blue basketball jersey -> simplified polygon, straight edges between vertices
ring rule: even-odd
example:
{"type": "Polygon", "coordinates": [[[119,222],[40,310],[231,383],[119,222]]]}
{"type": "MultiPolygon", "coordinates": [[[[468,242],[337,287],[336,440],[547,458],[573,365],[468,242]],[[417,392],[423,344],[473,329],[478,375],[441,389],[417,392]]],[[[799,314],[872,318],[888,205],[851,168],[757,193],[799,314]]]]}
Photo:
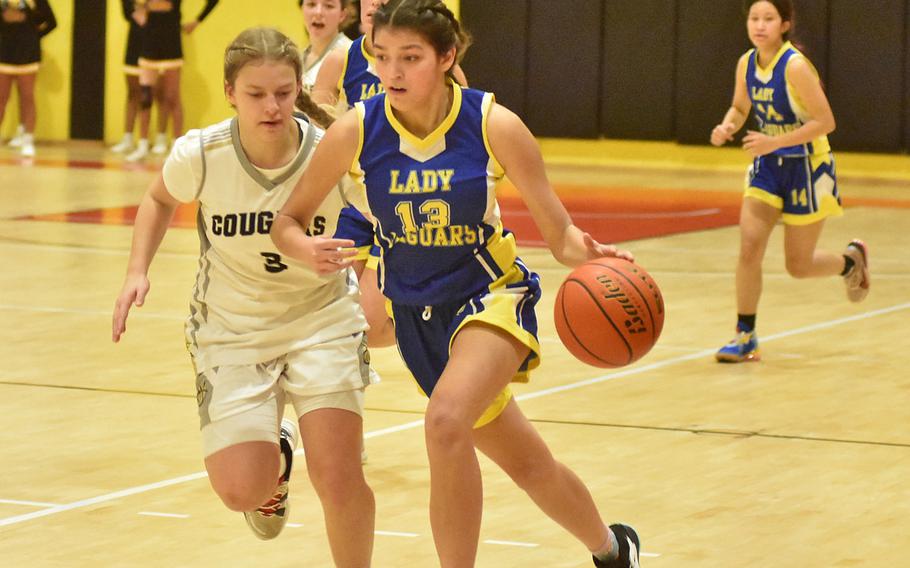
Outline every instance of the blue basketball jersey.
{"type": "MultiPolygon", "coordinates": [[[[752,102],[753,111],[761,131],[768,136],[776,136],[788,133],[801,127],[810,116],[787,80],[786,73],[788,63],[795,57],[801,57],[812,66],[806,57],[789,42],[785,42],[770,64],[765,69],[758,64],[758,51],[754,48],[748,52],[748,63],[746,71],[746,83],[749,96],[752,102]]],[[[779,156],[803,156],[830,153],[830,147],[826,136],[821,136],[809,143],[777,149],[772,153],[779,156]]]]}
{"type": "Polygon", "coordinates": [[[352,42],[348,49],[343,73],[340,80],[339,91],[344,91],[349,106],[372,97],[385,91],[375,71],[374,58],[367,53],[364,43],[364,35],[352,42]]]}
{"type": "Polygon", "coordinates": [[[365,184],[369,209],[376,221],[377,241],[380,247],[379,282],[384,294],[395,303],[426,306],[462,300],[484,289],[511,268],[516,258],[515,237],[502,227],[498,203],[495,198],[495,186],[504,175],[503,169],[490,151],[486,133],[486,117],[494,101],[492,94],[449,84],[453,91],[452,108],[440,126],[426,138],[420,139],[406,130],[396,119],[386,95],[382,94],[355,105],[361,120],[362,143],[352,165],[351,174],[365,184]]]}

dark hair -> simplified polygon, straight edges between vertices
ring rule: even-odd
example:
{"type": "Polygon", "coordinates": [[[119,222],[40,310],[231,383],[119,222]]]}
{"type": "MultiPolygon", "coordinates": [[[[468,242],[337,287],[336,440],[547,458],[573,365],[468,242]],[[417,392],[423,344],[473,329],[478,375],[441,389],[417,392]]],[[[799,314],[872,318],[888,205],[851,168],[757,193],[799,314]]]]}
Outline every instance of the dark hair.
{"type": "MultiPolygon", "coordinates": [[[[454,47],[456,51],[455,63],[460,62],[471,43],[471,36],[462,27],[449,8],[440,0],[390,0],[372,15],[373,25],[372,32],[374,39],[377,30],[383,27],[406,28],[419,33],[431,44],[439,55],[444,55],[454,47]]],[[[452,75],[451,67],[446,73],[452,75]]]]}
{"type": "Polygon", "coordinates": [[[791,23],[788,31],[782,34],[785,41],[790,40],[790,35],[794,32],[795,26],[795,12],[792,0],[746,0],[744,4],[744,12],[747,15],[754,4],[760,1],[767,1],[775,7],[781,17],[782,21],[791,23]]]}

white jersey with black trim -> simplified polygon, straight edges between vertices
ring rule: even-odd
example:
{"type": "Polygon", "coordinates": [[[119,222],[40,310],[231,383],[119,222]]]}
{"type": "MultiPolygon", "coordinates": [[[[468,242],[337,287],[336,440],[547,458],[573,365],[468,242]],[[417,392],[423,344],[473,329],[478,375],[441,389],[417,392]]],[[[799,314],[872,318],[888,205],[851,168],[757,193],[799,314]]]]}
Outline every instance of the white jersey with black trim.
{"type": "MultiPolygon", "coordinates": [[[[192,130],[177,140],[162,170],[167,190],[180,202],[198,201],[197,227],[201,244],[199,266],[186,325],[186,341],[198,372],[220,365],[253,364],[268,361],[291,351],[363,331],[367,324],[359,307],[356,277],[351,270],[321,277],[301,263],[279,254],[269,236],[272,223],[302,174],[323,131],[298,118],[301,140],[297,156],[286,166],[277,170],[261,170],[251,163],[241,147],[237,119],[231,119],[200,130],[192,130]]],[[[312,235],[333,236],[341,208],[350,202],[362,202],[365,196],[348,180],[339,185],[319,207],[307,232],[312,235]]]]}

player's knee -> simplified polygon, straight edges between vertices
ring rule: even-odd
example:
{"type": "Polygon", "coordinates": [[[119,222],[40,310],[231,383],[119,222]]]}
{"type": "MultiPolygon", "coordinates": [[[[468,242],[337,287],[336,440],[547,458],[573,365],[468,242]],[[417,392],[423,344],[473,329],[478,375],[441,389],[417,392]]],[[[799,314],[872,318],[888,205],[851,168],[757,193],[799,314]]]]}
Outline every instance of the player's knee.
{"type": "Polygon", "coordinates": [[[796,257],[790,257],[788,256],[785,261],[786,270],[790,276],[800,279],[803,278],[807,278],[811,276],[811,259],[807,259],[796,257]]]}
{"type": "Polygon", "coordinates": [[[265,503],[274,493],[275,488],[261,482],[237,480],[223,482],[213,486],[220,499],[228,509],[238,512],[253,511],[265,503]]]}
{"type": "Polygon", "coordinates": [[[432,399],[428,406],[425,418],[425,429],[427,444],[435,448],[444,450],[455,449],[466,443],[472,444],[472,422],[466,419],[450,404],[441,401],[437,402],[432,399]]]}
{"type": "Polygon", "coordinates": [[[142,85],[140,88],[140,105],[143,110],[148,110],[152,108],[154,98],[152,86],[146,85],[142,85]]]}
{"type": "Polygon", "coordinates": [[[361,473],[340,471],[338,468],[330,467],[321,468],[308,465],[308,474],[313,487],[325,508],[335,508],[344,507],[352,502],[359,500],[364,494],[371,493],[361,473]]]}
{"type": "Polygon", "coordinates": [[[740,248],[739,257],[739,263],[748,265],[761,264],[764,256],[762,243],[756,242],[743,241],[740,248]]]}

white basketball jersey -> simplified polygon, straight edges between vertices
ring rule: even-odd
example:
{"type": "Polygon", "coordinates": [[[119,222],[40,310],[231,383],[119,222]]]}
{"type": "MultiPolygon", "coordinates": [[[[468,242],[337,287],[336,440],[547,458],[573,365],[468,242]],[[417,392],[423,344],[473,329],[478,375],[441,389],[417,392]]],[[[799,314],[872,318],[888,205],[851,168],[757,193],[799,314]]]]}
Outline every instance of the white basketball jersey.
{"type": "MultiPolygon", "coordinates": [[[[269,236],[272,223],[302,174],[323,131],[298,119],[302,142],[296,156],[289,165],[278,170],[260,170],[248,160],[242,148],[236,118],[200,130],[192,130],[177,140],[163,167],[163,177],[169,192],[180,202],[199,201],[197,225],[201,245],[199,267],[186,326],[186,340],[198,372],[220,365],[238,365],[265,362],[295,350],[364,331],[367,324],[358,303],[357,279],[352,270],[321,277],[301,263],[279,254],[269,236]]],[[[348,202],[363,203],[364,195],[351,183],[343,183],[330,193],[316,213],[307,231],[311,235],[333,236],[340,210],[348,202]]]]}

